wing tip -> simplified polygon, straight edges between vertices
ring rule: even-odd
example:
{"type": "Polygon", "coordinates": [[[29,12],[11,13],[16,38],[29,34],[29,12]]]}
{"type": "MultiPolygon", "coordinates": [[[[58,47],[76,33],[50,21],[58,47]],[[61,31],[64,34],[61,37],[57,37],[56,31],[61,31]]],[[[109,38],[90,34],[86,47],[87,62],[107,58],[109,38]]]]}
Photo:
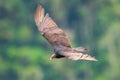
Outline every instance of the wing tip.
{"type": "Polygon", "coordinates": [[[41,22],[44,17],[44,9],[40,4],[38,5],[37,6],[34,16],[35,21],[38,26],[39,22],[41,22]]]}
{"type": "Polygon", "coordinates": [[[93,57],[92,57],[90,61],[99,61],[93,57]]]}
{"type": "Polygon", "coordinates": [[[93,57],[88,54],[78,53],[73,53],[75,54],[71,53],[71,55],[67,57],[70,59],[75,60],[82,60],[95,61],[99,61],[97,59],[93,57]]]}

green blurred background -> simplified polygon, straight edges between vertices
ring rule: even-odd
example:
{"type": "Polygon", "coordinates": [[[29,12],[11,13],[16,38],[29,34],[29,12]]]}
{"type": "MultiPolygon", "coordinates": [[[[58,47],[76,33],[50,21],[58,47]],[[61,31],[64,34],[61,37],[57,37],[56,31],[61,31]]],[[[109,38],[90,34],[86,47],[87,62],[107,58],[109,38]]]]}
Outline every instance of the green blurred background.
{"type": "Polygon", "coordinates": [[[120,0],[0,0],[0,80],[120,80],[120,0]],[[53,51],[50,45],[40,34],[35,24],[34,19],[34,13],[36,8],[38,4],[40,4],[44,7],[46,12],[48,12],[53,19],[59,26],[61,28],[67,33],[70,39],[73,46],[74,47],[82,46],[90,50],[90,54],[95,57],[99,60],[98,62],[82,61],[74,61],[66,59],[56,59],[52,61],[49,60],[50,55],[54,52],[53,51]]]}

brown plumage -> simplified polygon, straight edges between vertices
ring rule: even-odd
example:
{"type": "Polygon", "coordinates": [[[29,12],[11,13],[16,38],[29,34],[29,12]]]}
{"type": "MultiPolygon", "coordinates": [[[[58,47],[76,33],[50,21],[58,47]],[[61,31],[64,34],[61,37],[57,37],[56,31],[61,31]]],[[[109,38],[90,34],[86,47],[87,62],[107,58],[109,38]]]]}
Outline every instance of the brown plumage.
{"type": "Polygon", "coordinates": [[[56,53],[52,54],[53,55],[49,58],[51,59],[56,58],[60,58],[64,57],[74,60],[85,60],[98,61],[93,57],[91,57],[91,56],[87,54],[83,54],[83,52],[85,52],[88,50],[82,47],[74,48],[72,48],[69,40],[68,39],[68,38],[62,29],[60,29],[57,25],[52,19],[51,16],[50,18],[48,12],[44,17],[44,8],[43,10],[42,6],[38,5],[38,7],[37,8],[34,16],[36,24],[38,28],[42,35],[43,36],[47,39],[54,49],[54,52],[56,53]]]}

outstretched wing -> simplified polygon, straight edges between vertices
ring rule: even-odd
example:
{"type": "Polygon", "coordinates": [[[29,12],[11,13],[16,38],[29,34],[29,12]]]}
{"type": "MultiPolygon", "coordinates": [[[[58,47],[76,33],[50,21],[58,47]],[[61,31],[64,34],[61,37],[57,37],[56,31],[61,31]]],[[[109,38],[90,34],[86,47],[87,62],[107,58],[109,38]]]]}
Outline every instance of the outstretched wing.
{"type": "Polygon", "coordinates": [[[55,50],[62,50],[63,51],[69,49],[67,48],[71,48],[70,42],[69,41],[66,35],[63,30],[59,28],[55,22],[53,21],[51,17],[50,18],[48,14],[47,13],[44,17],[44,10],[39,4],[37,8],[34,16],[36,24],[38,28],[41,33],[49,42],[53,47],[55,50]]]}
{"type": "Polygon", "coordinates": [[[66,52],[65,54],[68,59],[75,60],[87,60],[92,61],[96,61],[98,60],[88,54],[78,53],[70,52],[66,52]]]}

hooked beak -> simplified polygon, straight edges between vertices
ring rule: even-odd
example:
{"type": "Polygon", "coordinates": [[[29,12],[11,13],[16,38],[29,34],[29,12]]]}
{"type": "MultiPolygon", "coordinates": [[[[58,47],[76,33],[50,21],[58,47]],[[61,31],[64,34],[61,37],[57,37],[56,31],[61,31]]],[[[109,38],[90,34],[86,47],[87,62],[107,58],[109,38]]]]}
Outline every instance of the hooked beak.
{"type": "Polygon", "coordinates": [[[54,60],[52,59],[56,58],[56,54],[55,53],[51,55],[50,60],[54,60]]]}
{"type": "Polygon", "coordinates": [[[52,60],[54,59],[50,57],[50,60],[52,60]]]}

